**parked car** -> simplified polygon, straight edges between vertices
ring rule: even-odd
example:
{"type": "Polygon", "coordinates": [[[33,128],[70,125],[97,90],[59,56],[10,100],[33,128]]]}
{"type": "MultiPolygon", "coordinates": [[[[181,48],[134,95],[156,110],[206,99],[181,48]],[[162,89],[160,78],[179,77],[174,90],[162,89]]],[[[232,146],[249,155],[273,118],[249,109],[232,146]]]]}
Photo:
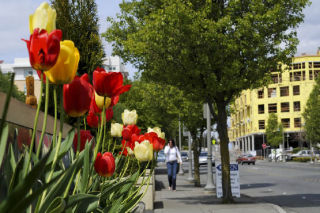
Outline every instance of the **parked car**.
{"type": "Polygon", "coordinates": [[[166,158],[163,150],[162,150],[160,151],[159,151],[157,159],[157,162],[165,162],[166,158]]]}
{"type": "MultiPolygon", "coordinates": [[[[199,159],[199,165],[206,165],[208,160],[208,152],[200,152],[199,159]]],[[[214,167],[215,163],[214,158],[212,155],[212,164],[214,167]]]]}
{"type": "Polygon", "coordinates": [[[239,156],[237,160],[238,164],[242,164],[243,165],[245,163],[249,164],[248,165],[252,164],[255,165],[256,159],[257,158],[252,155],[242,155],[240,156],[239,156]]]}
{"type": "Polygon", "coordinates": [[[301,157],[311,157],[311,151],[309,150],[301,150],[296,153],[291,155],[290,158],[292,161],[294,158],[301,157]]]}
{"type": "Polygon", "coordinates": [[[182,161],[184,162],[189,160],[188,155],[188,153],[183,151],[182,150],[181,155],[182,161]]]}

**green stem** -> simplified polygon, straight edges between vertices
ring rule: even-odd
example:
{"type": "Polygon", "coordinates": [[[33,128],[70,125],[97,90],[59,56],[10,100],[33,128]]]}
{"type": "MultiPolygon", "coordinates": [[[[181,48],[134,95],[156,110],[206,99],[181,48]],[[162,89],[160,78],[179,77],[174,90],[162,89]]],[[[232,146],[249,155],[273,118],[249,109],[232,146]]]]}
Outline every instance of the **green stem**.
{"type": "MultiPolygon", "coordinates": [[[[64,85],[61,85],[60,88],[60,122],[60,126],[58,138],[58,142],[57,145],[56,150],[53,161],[51,168],[51,170],[47,179],[47,183],[51,181],[52,176],[54,172],[55,167],[57,162],[58,154],[60,149],[62,138],[63,129],[64,117],[63,101],[62,86],[64,85]]],[[[42,197],[40,203],[40,205],[43,201],[45,197],[46,193],[47,190],[45,190],[42,195],[42,197]]]]}
{"type": "Polygon", "coordinates": [[[40,78],[41,82],[40,91],[40,95],[38,104],[35,118],[34,123],[32,135],[30,147],[29,154],[27,161],[27,162],[24,173],[23,173],[24,175],[23,176],[25,177],[29,168],[30,163],[31,159],[32,152],[35,140],[35,134],[37,130],[36,128],[37,128],[39,113],[41,105],[42,100],[43,82],[43,72],[41,72],[41,76],[40,78]]]}
{"type": "Polygon", "coordinates": [[[77,143],[76,158],[77,158],[80,151],[80,141],[81,137],[80,132],[80,117],[78,117],[77,120],[77,143]]]}
{"type": "MultiPolygon", "coordinates": [[[[103,110],[101,114],[101,120],[100,131],[98,139],[97,144],[94,151],[94,156],[95,158],[99,150],[99,148],[101,141],[103,129],[104,122],[105,112],[105,103],[103,106],[103,110]]],[[[104,104],[105,102],[106,96],[105,98],[104,96],[104,104]]]]}
{"type": "Polygon", "coordinates": [[[39,158],[40,152],[42,145],[42,143],[46,129],[47,123],[48,108],[49,96],[49,81],[47,78],[46,83],[45,100],[45,108],[43,124],[42,130],[40,138],[38,145],[38,148],[36,154],[37,158],[39,158]]]}
{"type": "MultiPolygon", "coordinates": [[[[80,178],[80,169],[77,174],[77,177],[76,181],[72,195],[74,195],[75,194],[77,190],[76,191],[80,178]]],[[[73,177],[75,173],[75,171],[74,171],[72,176],[72,180],[71,178],[69,182],[70,182],[70,186],[73,180],[73,177]]]]}
{"type": "Polygon", "coordinates": [[[53,92],[54,96],[54,116],[55,114],[54,123],[53,138],[53,147],[57,146],[56,145],[56,138],[57,122],[57,87],[58,86],[54,85],[54,92],[53,90],[54,94],[53,92]]]}
{"type": "Polygon", "coordinates": [[[130,161],[130,157],[127,157],[127,160],[125,166],[125,170],[124,168],[119,176],[119,179],[121,179],[124,175],[128,167],[130,161]]]}
{"type": "Polygon", "coordinates": [[[83,119],[84,125],[84,130],[86,130],[86,117],[84,115],[83,119]]]}

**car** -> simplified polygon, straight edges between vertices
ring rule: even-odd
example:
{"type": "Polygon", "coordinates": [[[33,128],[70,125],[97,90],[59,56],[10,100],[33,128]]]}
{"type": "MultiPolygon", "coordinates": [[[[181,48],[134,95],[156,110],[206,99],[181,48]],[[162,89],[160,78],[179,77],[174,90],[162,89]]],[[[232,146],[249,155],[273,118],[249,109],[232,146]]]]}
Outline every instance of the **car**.
{"type": "Polygon", "coordinates": [[[311,150],[301,150],[296,153],[291,155],[290,158],[292,161],[294,158],[303,157],[311,157],[311,150]]]}
{"type": "MultiPolygon", "coordinates": [[[[199,165],[206,165],[208,160],[208,152],[200,152],[199,159],[199,165]]],[[[212,155],[212,165],[215,165],[214,157],[212,155]]]]}
{"type": "Polygon", "coordinates": [[[159,151],[157,158],[157,162],[165,162],[166,161],[166,157],[163,150],[159,151]]]}
{"type": "Polygon", "coordinates": [[[256,160],[256,156],[255,158],[254,156],[249,154],[250,155],[242,155],[237,158],[238,165],[239,164],[241,164],[242,165],[246,163],[249,165],[251,164],[255,165],[256,160]]]}
{"type": "Polygon", "coordinates": [[[183,151],[182,150],[181,155],[182,161],[185,162],[189,160],[188,155],[188,153],[183,151]]]}

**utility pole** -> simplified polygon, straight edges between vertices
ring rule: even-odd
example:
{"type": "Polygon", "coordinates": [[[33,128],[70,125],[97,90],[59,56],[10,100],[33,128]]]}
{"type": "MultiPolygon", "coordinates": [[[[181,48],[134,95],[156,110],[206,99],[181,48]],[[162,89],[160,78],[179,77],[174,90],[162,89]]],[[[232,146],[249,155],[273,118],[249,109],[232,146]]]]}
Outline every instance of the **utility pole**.
{"type": "MultiPolygon", "coordinates": [[[[181,154],[181,149],[182,151],[181,146],[181,128],[180,113],[179,116],[179,149],[181,154]]],[[[179,169],[179,170],[178,174],[181,175],[185,174],[184,173],[182,166],[183,162],[181,162],[179,169]]]]}
{"type": "Polygon", "coordinates": [[[195,180],[194,179],[192,173],[192,160],[191,145],[191,134],[192,133],[188,132],[188,147],[189,155],[188,153],[189,157],[188,156],[189,163],[188,176],[187,180],[191,182],[195,180]]]}
{"type": "Polygon", "coordinates": [[[212,166],[212,153],[211,136],[211,116],[210,112],[209,105],[207,102],[206,106],[206,110],[207,126],[207,146],[208,150],[207,165],[207,183],[204,189],[208,191],[213,191],[215,188],[213,181],[212,166]]]}
{"type": "Polygon", "coordinates": [[[283,148],[282,157],[283,155],[282,161],[285,162],[286,162],[285,155],[285,144],[284,139],[285,135],[284,137],[284,130],[283,132],[283,136],[282,140],[283,138],[282,144],[283,148]]]}

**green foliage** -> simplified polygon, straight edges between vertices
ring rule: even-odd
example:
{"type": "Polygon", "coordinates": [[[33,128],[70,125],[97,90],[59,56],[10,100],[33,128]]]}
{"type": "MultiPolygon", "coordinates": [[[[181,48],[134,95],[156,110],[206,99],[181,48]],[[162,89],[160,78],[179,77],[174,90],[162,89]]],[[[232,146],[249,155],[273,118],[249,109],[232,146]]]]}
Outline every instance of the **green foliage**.
{"type": "Polygon", "coordinates": [[[63,40],[71,40],[74,42],[80,53],[80,60],[78,70],[78,74],[81,75],[87,72],[92,78],[92,74],[95,68],[102,65],[102,60],[105,54],[103,48],[101,40],[99,34],[98,17],[97,12],[97,6],[94,0],[53,0],[51,1],[53,8],[56,8],[57,16],[56,23],[57,29],[61,29],[63,33],[63,40]]]}
{"type": "MultiPolygon", "coordinates": [[[[197,97],[203,102],[215,103],[217,110],[218,131],[221,143],[221,156],[229,156],[228,151],[227,115],[226,108],[230,101],[243,90],[259,86],[266,82],[265,77],[277,68],[277,63],[290,63],[288,56],[293,56],[298,42],[296,32],[297,27],[303,20],[303,10],[309,2],[308,0],[294,0],[264,1],[259,0],[247,1],[230,0],[226,1],[163,0],[163,1],[150,0],[124,1],[120,4],[121,12],[116,19],[109,19],[111,26],[104,35],[107,41],[113,42],[114,54],[121,56],[125,61],[129,61],[137,67],[142,73],[142,78],[159,83],[174,85],[186,94],[192,94],[197,97]]],[[[229,175],[229,170],[225,169],[223,173],[223,193],[227,203],[232,198],[229,175]]],[[[228,169],[229,157],[222,157],[222,165],[228,169]]]]}
{"type": "Polygon", "coordinates": [[[281,144],[283,140],[283,129],[282,124],[278,123],[278,119],[277,114],[273,113],[272,112],[269,116],[267,123],[266,129],[266,133],[267,141],[271,146],[275,147],[279,146],[280,142],[281,144]]]}
{"type": "MultiPolygon", "coordinates": [[[[10,87],[11,75],[9,74],[3,74],[0,69],[0,92],[8,93],[10,87]]],[[[19,100],[20,101],[25,102],[25,99],[26,97],[23,92],[19,91],[16,85],[13,85],[13,87],[12,91],[11,96],[19,100]]]]}
{"type": "MultiPolygon", "coordinates": [[[[311,161],[311,157],[296,157],[292,159],[293,161],[300,162],[310,162],[311,161]]],[[[316,157],[313,157],[312,159],[313,161],[318,160],[320,159],[316,157]]]]}
{"type": "Polygon", "coordinates": [[[314,143],[320,141],[320,128],[319,130],[320,122],[320,116],[319,118],[320,112],[320,80],[319,76],[316,80],[316,83],[310,95],[306,105],[305,111],[303,114],[303,116],[305,120],[305,125],[304,127],[306,132],[306,136],[309,142],[310,143],[314,143]]]}

